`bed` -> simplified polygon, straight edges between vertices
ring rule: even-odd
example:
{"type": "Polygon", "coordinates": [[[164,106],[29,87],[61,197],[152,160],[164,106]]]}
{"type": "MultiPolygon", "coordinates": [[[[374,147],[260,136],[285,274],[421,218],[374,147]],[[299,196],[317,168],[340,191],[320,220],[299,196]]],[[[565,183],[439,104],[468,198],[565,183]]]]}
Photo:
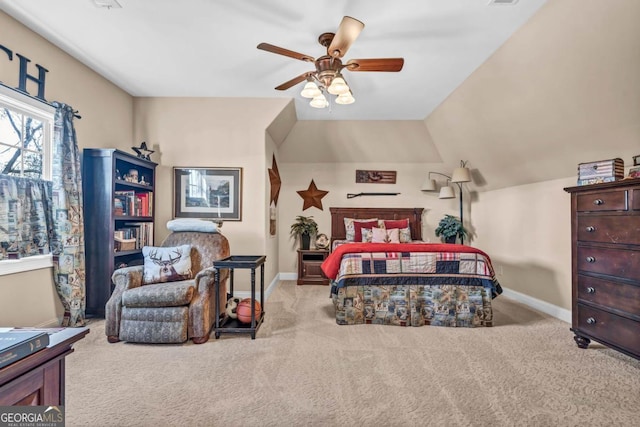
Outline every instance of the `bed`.
{"type": "MultiPolygon", "coordinates": [[[[364,324],[380,324],[406,326],[422,326],[426,325],[460,327],[492,326],[493,318],[491,301],[503,291],[495,276],[489,256],[481,250],[470,246],[453,244],[427,243],[422,240],[422,208],[335,208],[331,207],[331,252],[322,265],[322,270],[331,281],[331,295],[335,309],[336,322],[341,325],[364,324]],[[369,227],[377,228],[376,232],[384,234],[384,223],[393,226],[406,223],[408,229],[401,233],[399,242],[391,243],[388,237],[378,243],[360,242],[368,239],[369,227]]],[[[389,235],[394,234],[386,227],[389,235]]]]}

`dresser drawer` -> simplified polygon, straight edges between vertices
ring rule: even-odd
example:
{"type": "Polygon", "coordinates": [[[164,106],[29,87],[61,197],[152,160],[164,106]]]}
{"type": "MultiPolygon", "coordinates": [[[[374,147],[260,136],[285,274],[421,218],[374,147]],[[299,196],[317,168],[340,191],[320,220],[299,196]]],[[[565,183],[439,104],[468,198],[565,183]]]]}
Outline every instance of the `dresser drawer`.
{"type": "Polygon", "coordinates": [[[628,209],[627,190],[621,191],[604,191],[577,195],[577,212],[594,211],[625,211],[628,209]]]}
{"type": "Polygon", "coordinates": [[[600,279],[582,275],[578,275],[578,283],[577,296],[580,301],[585,301],[622,311],[640,317],[640,286],[636,286],[615,282],[600,279]]]}
{"type": "Polygon", "coordinates": [[[620,215],[579,215],[577,219],[577,235],[578,241],[610,243],[615,244],[619,243],[626,244],[640,244],[640,216],[634,215],[618,216],[620,215]]]}
{"type": "Polygon", "coordinates": [[[636,280],[640,280],[640,252],[630,250],[601,248],[585,246],[577,246],[577,271],[598,273],[621,278],[636,280]]]}
{"type": "Polygon", "coordinates": [[[633,320],[612,314],[605,311],[579,304],[578,303],[577,308],[578,313],[577,328],[597,340],[599,339],[625,349],[635,354],[640,354],[640,323],[633,320]]]}

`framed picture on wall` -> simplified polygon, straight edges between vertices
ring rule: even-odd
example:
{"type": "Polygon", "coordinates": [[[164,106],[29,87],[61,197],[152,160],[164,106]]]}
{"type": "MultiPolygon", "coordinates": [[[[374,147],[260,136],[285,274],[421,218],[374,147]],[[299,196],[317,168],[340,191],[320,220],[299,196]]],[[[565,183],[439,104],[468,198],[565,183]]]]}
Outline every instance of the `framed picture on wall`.
{"type": "Polygon", "coordinates": [[[226,221],[241,221],[242,207],[242,168],[192,167],[174,167],[174,218],[192,218],[215,219],[220,218],[226,221]]]}

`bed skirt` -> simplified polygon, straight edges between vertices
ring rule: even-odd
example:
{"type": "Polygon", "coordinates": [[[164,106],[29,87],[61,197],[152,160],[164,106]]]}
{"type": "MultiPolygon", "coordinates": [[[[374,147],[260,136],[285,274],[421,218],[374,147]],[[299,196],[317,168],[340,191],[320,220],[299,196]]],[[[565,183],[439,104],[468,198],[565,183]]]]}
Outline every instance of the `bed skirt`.
{"type": "Polygon", "coordinates": [[[366,324],[379,324],[405,326],[422,326],[426,325],[456,327],[492,326],[491,290],[480,286],[440,285],[367,285],[365,286],[349,286],[341,288],[332,296],[336,312],[336,322],[341,325],[366,324]]]}

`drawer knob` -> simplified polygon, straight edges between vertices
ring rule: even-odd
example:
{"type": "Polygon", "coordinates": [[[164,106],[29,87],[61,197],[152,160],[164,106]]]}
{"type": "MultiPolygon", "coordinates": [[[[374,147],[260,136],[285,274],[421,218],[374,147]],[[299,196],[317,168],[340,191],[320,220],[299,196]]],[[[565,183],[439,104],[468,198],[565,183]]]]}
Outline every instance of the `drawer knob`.
{"type": "Polygon", "coordinates": [[[587,323],[590,324],[594,324],[596,323],[596,319],[592,317],[590,317],[587,319],[587,323]]]}
{"type": "Polygon", "coordinates": [[[587,289],[587,293],[592,294],[596,293],[595,292],[595,288],[591,287],[588,287],[587,289]]]}
{"type": "Polygon", "coordinates": [[[590,263],[594,263],[596,261],[595,257],[591,256],[587,256],[589,257],[586,257],[586,261],[590,263]]]}
{"type": "Polygon", "coordinates": [[[593,226],[587,226],[586,229],[587,232],[593,232],[595,231],[595,227],[593,226]]]}
{"type": "Polygon", "coordinates": [[[601,199],[595,199],[593,203],[595,205],[603,205],[604,203],[605,202],[601,199]]]}

